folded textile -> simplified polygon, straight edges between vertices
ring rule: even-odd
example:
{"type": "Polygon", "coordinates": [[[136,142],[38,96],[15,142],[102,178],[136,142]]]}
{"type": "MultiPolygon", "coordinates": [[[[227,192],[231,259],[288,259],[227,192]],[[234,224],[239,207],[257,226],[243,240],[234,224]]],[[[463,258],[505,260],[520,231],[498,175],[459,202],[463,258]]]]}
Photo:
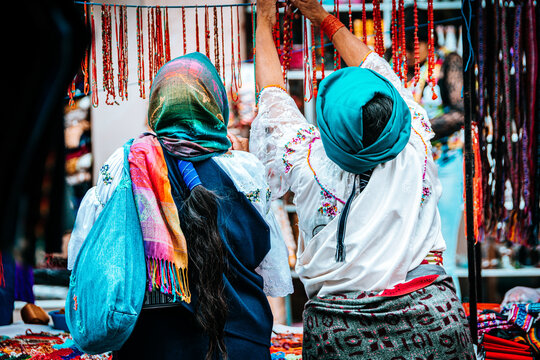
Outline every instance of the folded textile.
{"type": "Polygon", "coordinates": [[[528,332],[536,321],[538,317],[540,310],[540,303],[531,303],[529,304],[512,304],[510,309],[508,311],[508,321],[522,328],[526,332],[528,332]]]}

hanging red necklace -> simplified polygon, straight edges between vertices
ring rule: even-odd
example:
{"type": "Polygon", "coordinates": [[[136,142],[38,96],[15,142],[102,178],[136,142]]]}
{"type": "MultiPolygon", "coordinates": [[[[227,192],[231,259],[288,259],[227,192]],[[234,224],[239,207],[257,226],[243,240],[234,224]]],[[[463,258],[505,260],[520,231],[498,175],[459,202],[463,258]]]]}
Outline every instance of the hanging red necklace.
{"type": "Polygon", "coordinates": [[[436,81],[433,76],[433,72],[435,64],[435,54],[434,41],[433,6],[433,0],[428,0],[428,4],[427,8],[428,12],[428,33],[429,37],[428,46],[428,83],[430,84],[432,91],[432,98],[434,101],[438,97],[436,93],[434,88],[436,84],[436,81]]]}
{"type": "MultiPolygon", "coordinates": [[[[320,31],[320,38],[321,58],[321,79],[324,79],[325,77],[325,53],[324,36],[324,32],[321,26],[320,31]]],[[[320,0],[320,4],[322,5],[322,0],[320,0]]]]}
{"type": "Polygon", "coordinates": [[[407,87],[407,61],[406,44],[405,21],[405,11],[404,0],[399,0],[399,4],[400,36],[400,57],[401,55],[400,62],[400,77],[403,84],[406,89],[407,87]]]}
{"type": "Polygon", "coordinates": [[[223,12],[223,6],[221,6],[220,9],[221,32],[221,48],[222,62],[221,60],[222,68],[222,77],[224,84],[225,88],[226,87],[225,83],[226,79],[226,75],[225,56],[224,33],[224,29],[223,12]]]}
{"type": "Polygon", "coordinates": [[[392,48],[392,52],[393,70],[395,74],[399,76],[400,72],[399,71],[399,64],[400,58],[399,53],[398,30],[398,23],[396,7],[396,0],[392,0],[391,21],[391,28],[392,48]]]}
{"type": "Polygon", "coordinates": [[[209,43],[210,39],[209,18],[208,7],[209,6],[205,5],[205,16],[204,20],[205,24],[205,51],[206,55],[210,60],[210,47],[209,43]]]}
{"type": "Polygon", "coordinates": [[[137,45],[138,65],[137,69],[138,77],[138,81],[140,97],[144,99],[146,98],[145,91],[145,79],[144,56],[144,39],[142,30],[143,28],[142,11],[141,7],[137,7],[136,10],[137,34],[137,45]]]}
{"type": "Polygon", "coordinates": [[[200,52],[200,48],[199,31],[199,26],[198,11],[198,7],[196,4],[195,9],[195,19],[196,43],[196,52],[200,52]]]}
{"type": "Polygon", "coordinates": [[[366,1],[364,0],[362,0],[362,25],[363,37],[363,41],[366,45],[367,43],[367,20],[366,5],[366,1]]]}
{"type": "Polygon", "coordinates": [[[127,62],[127,24],[126,7],[119,4],[118,18],[117,16],[116,5],[114,5],[115,27],[115,37],[117,45],[118,82],[118,95],[123,100],[127,100],[128,69],[127,62]]]}
{"type": "Polygon", "coordinates": [[[287,73],[289,69],[290,65],[291,53],[292,45],[292,41],[290,28],[292,27],[292,20],[291,16],[292,12],[289,4],[285,9],[284,20],[283,49],[282,60],[283,78],[285,83],[287,83],[287,73]]]}
{"type": "MultiPolygon", "coordinates": [[[[83,91],[85,95],[88,95],[90,89],[89,80],[89,74],[88,70],[89,62],[89,49],[87,48],[86,47],[84,57],[81,65],[83,77],[84,84],[83,91]]],[[[83,6],[84,8],[84,17],[85,25],[88,29],[89,23],[87,7],[90,6],[85,3],[83,6]]]]}
{"type": "Polygon", "coordinates": [[[170,39],[169,28],[168,13],[168,9],[169,8],[165,7],[164,14],[165,19],[164,32],[164,43],[165,57],[165,61],[163,62],[167,62],[171,60],[170,39]]]}
{"type": "Polygon", "coordinates": [[[153,15],[151,19],[151,14],[152,10],[150,8],[148,9],[147,10],[147,23],[148,45],[148,75],[149,81],[151,86],[153,78],[153,67],[154,69],[153,54],[154,50],[153,47],[154,43],[153,34],[154,34],[153,27],[153,15]]]}
{"type": "Polygon", "coordinates": [[[242,74],[241,67],[242,63],[241,58],[241,44],[240,25],[239,6],[236,6],[237,24],[237,46],[238,66],[237,64],[238,72],[238,87],[241,88],[242,86],[242,74]]]}
{"type": "Polygon", "coordinates": [[[418,15],[417,0],[414,0],[414,86],[418,86],[417,85],[420,79],[420,70],[419,49],[418,26],[418,15]]]}
{"type": "Polygon", "coordinates": [[[231,5],[230,10],[231,35],[231,93],[231,98],[235,103],[238,99],[238,84],[236,70],[236,64],[235,49],[234,38],[235,40],[233,21],[233,8],[231,5]]]}
{"type": "MultiPolygon", "coordinates": [[[[352,9],[351,0],[348,0],[348,12],[349,26],[349,30],[352,34],[353,30],[352,13],[352,9]]],[[[366,1],[364,0],[363,0],[364,2],[366,1]]]]}
{"type": "Polygon", "coordinates": [[[317,79],[317,65],[316,61],[315,40],[315,28],[313,24],[312,23],[310,27],[311,29],[311,61],[313,74],[312,75],[312,95],[315,99],[316,98],[318,90],[317,91],[318,86],[317,79]]]}
{"type": "Polygon", "coordinates": [[[95,109],[99,104],[98,90],[97,81],[97,72],[96,55],[95,26],[93,10],[93,5],[90,5],[91,30],[92,37],[91,44],[92,48],[91,49],[91,77],[92,99],[92,105],[95,109]]]}
{"type": "Polygon", "coordinates": [[[165,60],[164,48],[163,25],[163,19],[160,6],[156,6],[155,10],[156,12],[156,37],[157,41],[156,45],[157,49],[156,53],[157,61],[156,60],[157,65],[155,69],[156,74],[164,64],[165,60]]]}
{"type": "Polygon", "coordinates": [[[187,53],[186,38],[186,32],[185,13],[185,9],[183,5],[181,9],[182,28],[182,39],[183,53],[184,55],[187,53]]]}
{"type": "Polygon", "coordinates": [[[380,0],[373,0],[373,11],[375,39],[375,50],[378,55],[382,57],[385,51],[384,45],[384,41],[382,25],[382,20],[380,8],[380,0]]]}
{"type": "Polygon", "coordinates": [[[213,7],[213,11],[214,41],[214,64],[216,68],[218,74],[220,74],[221,70],[220,60],[219,45],[219,37],[218,24],[218,20],[217,7],[213,7]]]}
{"type": "Polygon", "coordinates": [[[110,105],[114,104],[115,97],[114,78],[114,71],[112,63],[112,25],[110,5],[102,5],[102,47],[103,71],[103,86],[106,93],[106,104],[110,105]]]}

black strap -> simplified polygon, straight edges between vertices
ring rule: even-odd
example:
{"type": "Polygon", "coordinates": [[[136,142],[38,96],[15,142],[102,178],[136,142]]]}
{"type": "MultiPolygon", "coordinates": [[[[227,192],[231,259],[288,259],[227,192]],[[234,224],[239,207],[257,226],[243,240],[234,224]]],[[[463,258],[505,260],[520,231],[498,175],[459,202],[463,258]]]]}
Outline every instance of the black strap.
{"type": "Polygon", "coordinates": [[[340,215],[337,236],[336,254],[335,255],[336,262],[344,262],[345,258],[345,249],[344,240],[346,228],[346,224],[349,211],[351,205],[354,198],[356,194],[356,187],[357,179],[359,175],[355,175],[354,179],[352,192],[347,200],[343,209],[340,215]]]}

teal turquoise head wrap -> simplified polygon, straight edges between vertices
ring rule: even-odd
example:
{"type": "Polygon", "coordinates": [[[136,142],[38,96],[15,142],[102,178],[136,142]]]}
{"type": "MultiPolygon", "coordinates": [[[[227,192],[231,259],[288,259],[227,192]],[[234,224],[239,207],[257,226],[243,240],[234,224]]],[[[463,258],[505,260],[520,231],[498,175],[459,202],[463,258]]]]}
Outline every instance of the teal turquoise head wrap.
{"type": "Polygon", "coordinates": [[[395,87],[385,78],[372,70],[356,67],[349,67],[336,71],[324,79],[320,84],[317,100],[317,120],[321,135],[322,142],[328,157],[346,171],[356,174],[360,174],[372,169],[377,165],[393,159],[401,152],[409,140],[411,129],[411,118],[409,108],[395,87]],[[387,95],[393,102],[393,110],[388,122],[378,139],[368,147],[363,147],[363,120],[362,107],[373,98],[376,93],[387,95]]]}
{"type": "Polygon", "coordinates": [[[226,90],[216,69],[207,57],[200,53],[191,53],[169,61],[161,68],[153,80],[149,101],[148,122],[151,129],[156,133],[161,144],[172,154],[181,160],[198,161],[226,152],[230,148],[231,144],[227,137],[227,127],[229,112],[226,90]]]}

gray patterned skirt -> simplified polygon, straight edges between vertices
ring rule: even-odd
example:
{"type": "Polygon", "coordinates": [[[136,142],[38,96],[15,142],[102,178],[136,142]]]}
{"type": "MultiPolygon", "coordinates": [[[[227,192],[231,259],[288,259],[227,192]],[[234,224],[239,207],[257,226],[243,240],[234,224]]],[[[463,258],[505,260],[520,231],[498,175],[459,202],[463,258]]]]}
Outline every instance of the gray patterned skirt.
{"type": "Polygon", "coordinates": [[[441,359],[456,360],[475,359],[471,338],[464,310],[456,295],[451,278],[445,275],[439,277],[430,285],[405,295],[392,297],[372,296],[364,292],[350,293],[343,295],[335,295],[309,300],[305,307],[304,321],[303,360],[345,359],[402,360],[441,359]]]}

